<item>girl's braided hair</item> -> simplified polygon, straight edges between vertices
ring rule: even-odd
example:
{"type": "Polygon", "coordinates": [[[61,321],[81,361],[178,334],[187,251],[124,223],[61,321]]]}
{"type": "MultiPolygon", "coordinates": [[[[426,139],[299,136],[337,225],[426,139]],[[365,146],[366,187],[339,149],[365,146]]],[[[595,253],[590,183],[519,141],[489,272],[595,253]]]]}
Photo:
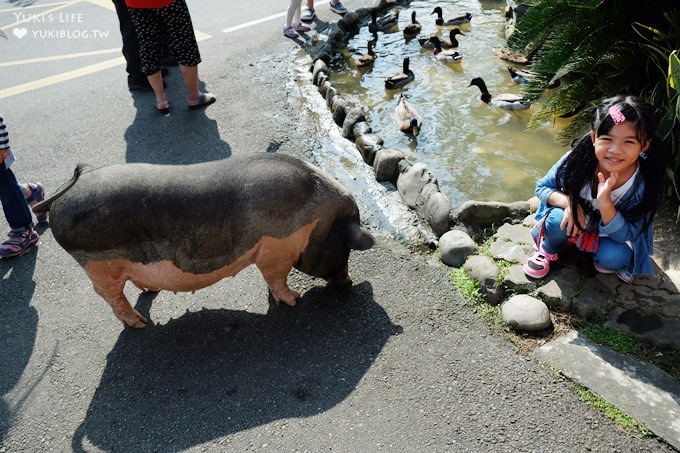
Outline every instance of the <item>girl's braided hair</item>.
{"type": "MultiPolygon", "coordinates": [[[[666,159],[661,141],[655,134],[659,125],[659,116],[657,110],[650,104],[637,96],[616,96],[605,100],[596,108],[591,124],[591,130],[595,132],[596,137],[608,133],[615,124],[609,112],[610,107],[615,106],[636,129],[640,143],[645,143],[649,138],[650,144],[645,153],[646,159],[641,156],[638,160],[640,177],[636,180],[645,185],[642,200],[637,204],[619,212],[631,223],[644,218],[642,232],[650,226],[660,204],[664,183],[664,172],[666,159]]],[[[575,213],[578,207],[587,208],[579,195],[584,186],[596,187],[596,174],[598,165],[593,142],[588,132],[573,142],[571,153],[566,157],[557,172],[557,183],[561,190],[570,197],[571,210],[575,213]]],[[[578,216],[573,217],[579,229],[593,230],[599,221],[599,216],[592,216],[588,226],[579,225],[578,216]]]]}

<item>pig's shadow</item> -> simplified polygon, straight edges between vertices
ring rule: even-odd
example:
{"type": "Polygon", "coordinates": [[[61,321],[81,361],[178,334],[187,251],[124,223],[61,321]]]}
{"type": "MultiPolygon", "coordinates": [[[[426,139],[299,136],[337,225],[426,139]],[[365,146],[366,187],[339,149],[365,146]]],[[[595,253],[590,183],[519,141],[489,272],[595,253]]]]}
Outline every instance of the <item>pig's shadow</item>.
{"type": "Polygon", "coordinates": [[[267,315],[223,309],[188,313],[163,325],[150,325],[144,330],[125,329],[107,359],[107,364],[84,421],[73,436],[73,451],[85,451],[87,442],[105,451],[138,451],[150,446],[160,451],[180,451],[220,437],[285,418],[308,417],[329,410],[352,392],[391,336],[399,332],[401,327],[393,325],[384,310],[374,301],[371,284],[365,282],[349,289],[315,288],[308,290],[296,308],[271,305],[267,315]]]}

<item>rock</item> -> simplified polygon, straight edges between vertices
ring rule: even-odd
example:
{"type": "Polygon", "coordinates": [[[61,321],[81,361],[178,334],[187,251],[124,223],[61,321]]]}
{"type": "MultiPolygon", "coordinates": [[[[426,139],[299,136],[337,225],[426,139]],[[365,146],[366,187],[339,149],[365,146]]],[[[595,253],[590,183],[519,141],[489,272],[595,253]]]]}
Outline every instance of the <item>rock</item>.
{"type": "Polygon", "coordinates": [[[333,51],[332,46],[326,41],[321,41],[315,45],[310,48],[309,52],[311,58],[315,61],[319,59],[324,61],[328,66],[332,59],[333,51]]]}
{"type": "Polygon", "coordinates": [[[321,89],[324,84],[324,83],[328,81],[328,76],[325,74],[320,74],[317,80],[317,81],[316,85],[319,90],[320,94],[321,93],[321,89]]]}
{"type": "Polygon", "coordinates": [[[349,140],[354,141],[355,137],[353,131],[356,124],[363,121],[366,121],[366,119],[362,109],[356,107],[349,110],[346,115],[345,120],[343,123],[343,131],[342,133],[343,137],[349,140]]]}
{"type": "Polygon", "coordinates": [[[332,86],[327,89],[325,97],[326,103],[328,108],[330,109],[334,100],[337,96],[337,90],[333,87],[332,86]]]}
{"type": "Polygon", "coordinates": [[[526,259],[528,255],[525,249],[521,244],[500,240],[495,240],[489,249],[489,254],[495,259],[502,259],[510,263],[523,263],[526,259]]]}
{"type": "Polygon", "coordinates": [[[326,80],[324,83],[319,86],[319,92],[324,99],[326,98],[327,91],[331,88],[332,88],[332,83],[331,85],[330,81],[326,80]]]}
{"type": "Polygon", "coordinates": [[[536,284],[532,281],[528,279],[523,269],[523,263],[511,265],[508,270],[508,274],[503,281],[503,286],[508,290],[518,293],[527,293],[532,291],[536,288],[536,284]]]}
{"type": "Polygon", "coordinates": [[[347,34],[351,36],[358,34],[359,30],[359,24],[360,16],[356,12],[348,11],[337,23],[338,27],[342,30],[347,34]]]}
{"type": "Polygon", "coordinates": [[[532,331],[542,330],[547,328],[552,324],[549,310],[544,302],[528,295],[515,295],[501,305],[502,316],[503,320],[507,325],[515,330],[532,331]]]}
{"type": "Polygon", "coordinates": [[[456,218],[460,222],[477,226],[489,226],[502,223],[509,217],[510,209],[508,203],[494,202],[466,201],[460,208],[456,214],[456,218]]]}
{"type": "Polygon", "coordinates": [[[384,142],[380,136],[370,133],[363,134],[358,137],[355,142],[357,148],[361,154],[364,161],[369,165],[373,165],[375,158],[376,152],[381,149],[384,142]]]}
{"type": "Polygon", "coordinates": [[[405,155],[403,152],[396,150],[383,148],[377,151],[373,165],[375,172],[375,177],[378,182],[396,182],[399,174],[399,162],[405,159],[405,155]]]}
{"type": "Polygon", "coordinates": [[[341,96],[336,96],[333,101],[331,108],[331,110],[335,124],[340,127],[342,126],[344,121],[346,117],[346,101],[341,96]]]}
{"type": "Polygon", "coordinates": [[[615,299],[616,294],[611,292],[605,287],[598,283],[597,279],[590,279],[587,280],[577,294],[573,297],[571,311],[584,319],[589,320],[600,319],[605,317],[611,308],[615,306],[615,299]]]}
{"type": "Polygon", "coordinates": [[[518,223],[522,221],[526,216],[532,212],[529,202],[525,201],[516,201],[508,204],[509,210],[509,216],[513,224],[514,223],[518,223]]]}
{"type": "Polygon", "coordinates": [[[459,267],[465,263],[466,259],[477,251],[477,246],[470,236],[465,232],[458,230],[452,230],[441,236],[439,242],[441,261],[448,266],[453,267],[459,267]]]}
{"type": "Polygon", "coordinates": [[[437,193],[440,193],[438,185],[436,181],[425,184],[420,191],[416,199],[415,204],[415,208],[416,212],[420,218],[425,222],[427,218],[427,204],[432,196],[437,193]]]}
{"type": "Polygon", "coordinates": [[[325,61],[321,59],[317,59],[314,63],[312,70],[312,80],[314,84],[318,86],[318,79],[320,75],[328,75],[328,66],[325,61]]]}
{"type": "Polygon", "coordinates": [[[450,224],[449,219],[451,208],[451,203],[448,197],[440,192],[437,192],[430,197],[427,203],[426,208],[427,215],[426,218],[436,236],[439,237],[450,230],[451,225],[450,224]]]}
{"type": "Polygon", "coordinates": [[[482,294],[486,297],[487,303],[493,305],[497,305],[501,300],[503,293],[502,289],[499,284],[499,271],[494,261],[487,256],[481,255],[469,256],[465,262],[463,267],[469,277],[473,279],[479,283],[482,294]]]}
{"type": "Polygon", "coordinates": [[[436,183],[436,177],[423,163],[416,163],[400,173],[397,179],[397,188],[405,203],[411,208],[415,208],[417,199],[424,186],[429,183],[436,183]]]}
{"type": "Polygon", "coordinates": [[[571,298],[567,297],[564,297],[562,290],[555,280],[551,280],[537,289],[536,293],[549,307],[558,309],[564,312],[569,312],[571,308],[571,298]]]}
{"type": "Polygon", "coordinates": [[[504,223],[493,236],[494,240],[510,242],[517,244],[528,245],[533,247],[534,241],[530,229],[522,225],[504,223]]]}
{"type": "Polygon", "coordinates": [[[365,121],[363,121],[356,123],[355,126],[354,125],[353,130],[354,137],[358,137],[364,134],[373,132],[371,127],[370,127],[369,123],[365,121]]]}

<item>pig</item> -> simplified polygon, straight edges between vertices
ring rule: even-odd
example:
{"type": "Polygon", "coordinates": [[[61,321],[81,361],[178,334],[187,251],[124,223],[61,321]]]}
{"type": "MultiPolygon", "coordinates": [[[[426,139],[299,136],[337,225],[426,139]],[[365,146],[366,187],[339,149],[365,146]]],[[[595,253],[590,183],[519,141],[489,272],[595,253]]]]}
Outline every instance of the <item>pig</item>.
{"type": "Polygon", "coordinates": [[[49,211],[51,230],[56,241],[83,267],[95,290],[111,307],[116,317],[131,327],[140,328],[146,326],[147,319],[132,307],[123,292],[127,280],[142,290],[194,291],[209,286],[226,277],[232,277],[252,263],[259,268],[276,302],[294,306],[301,294],[288,287],[287,277],[292,267],[312,276],[322,278],[331,283],[352,284],[348,272],[349,250],[367,250],[375,244],[372,235],[360,226],[360,214],[355,200],[350,192],[321,169],[295,158],[279,154],[255,153],[247,156],[190,165],[122,164],[87,170],[82,165],[77,167],[71,180],[60,191],[32,208],[35,213],[49,211]]]}

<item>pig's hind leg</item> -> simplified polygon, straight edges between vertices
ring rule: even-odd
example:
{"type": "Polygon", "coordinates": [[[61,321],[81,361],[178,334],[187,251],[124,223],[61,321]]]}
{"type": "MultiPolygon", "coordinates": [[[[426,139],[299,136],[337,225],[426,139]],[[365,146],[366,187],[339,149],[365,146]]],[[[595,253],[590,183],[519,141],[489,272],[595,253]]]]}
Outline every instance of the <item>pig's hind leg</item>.
{"type": "Polygon", "coordinates": [[[309,240],[309,236],[317,222],[301,227],[300,229],[290,236],[282,239],[267,237],[263,238],[259,244],[254,260],[256,265],[260,270],[276,302],[283,302],[290,306],[294,306],[300,297],[300,293],[289,288],[287,278],[292,268],[299,259],[309,240]]]}
{"type": "Polygon", "coordinates": [[[124,268],[108,261],[102,262],[96,262],[90,261],[84,267],[93,285],[95,292],[103,298],[111,307],[116,317],[121,321],[134,328],[142,328],[146,326],[147,319],[131,306],[124,293],[124,288],[126,280],[123,275],[124,268]]]}

